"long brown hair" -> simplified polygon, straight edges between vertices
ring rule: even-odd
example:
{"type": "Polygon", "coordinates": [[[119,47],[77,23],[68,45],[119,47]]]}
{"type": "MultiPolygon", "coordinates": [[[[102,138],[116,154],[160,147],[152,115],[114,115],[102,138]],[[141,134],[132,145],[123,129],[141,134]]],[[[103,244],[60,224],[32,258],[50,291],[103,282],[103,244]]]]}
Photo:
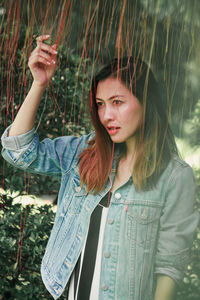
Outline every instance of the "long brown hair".
{"type": "MultiPolygon", "coordinates": [[[[87,190],[96,193],[100,192],[104,187],[108,179],[111,170],[112,162],[112,142],[106,130],[99,120],[97,104],[96,103],[96,92],[99,81],[103,80],[111,76],[120,79],[138,99],[142,105],[143,109],[143,122],[136,134],[137,138],[136,148],[137,157],[132,174],[133,181],[137,189],[147,189],[151,188],[155,185],[161,174],[168,164],[174,153],[177,153],[177,148],[175,142],[174,137],[170,128],[169,123],[159,90],[158,84],[151,70],[146,63],[138,58],[135,61],[133,57],[115,58],[106,66],[93,78],[90,94],[90,110],[91,118],[95,131],[95,136],[89,143],[88,148],[83,151],[79,158],[79,171],[81,182],[87,185],[87,190]]],[[[120,148],[121,156],[126,149],[125,144],[116,144],[115,149],[120,148]]]]}

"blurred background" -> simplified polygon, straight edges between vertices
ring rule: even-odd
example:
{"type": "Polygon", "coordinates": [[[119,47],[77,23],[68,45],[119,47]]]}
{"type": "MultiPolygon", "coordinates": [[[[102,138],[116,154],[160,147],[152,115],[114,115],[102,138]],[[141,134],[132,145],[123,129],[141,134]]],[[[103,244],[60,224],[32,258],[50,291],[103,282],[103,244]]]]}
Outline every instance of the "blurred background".
{"type": "MultiPolygon", "coordinates": [[[[92,129],[88,115],[88,96],[92,76],[113,57],[124,55],[140,56],[150,65],[160,86],[162,95],[181,156],[192,166],[197,184],[196,207],[200,211],[200,0],[194,0],[47,0],[5,0],[0,2],[0,126],[1,135],[6,127],[11,124],[30,87],[32,80],[28,67],[28,58],[36,43],[36,37],[47,33],[51,35],[49,43],[58,43],[58,67],[51,84],[44,94],[37,116],[36,127],[41,139],[45,137],[54,138],[61,135],[71,134],[80,135],[87,133],[92,129]]],[[[1,228],[0,247],[0,263],[2,270],[0,274],[0,299],[51,299],[41,282],[40,271],[40,263],[54,219],[59,179],[27,174],[9,165],[0,157],[1,228]]],[[[177,300],[197,300],[200,296],[200,230],[198,230],[191,254],[191,262],[185,275],[184,283],[177,296],[177,300]]],[[[65,299],[64,294],[60,299],[65,299]]]]}

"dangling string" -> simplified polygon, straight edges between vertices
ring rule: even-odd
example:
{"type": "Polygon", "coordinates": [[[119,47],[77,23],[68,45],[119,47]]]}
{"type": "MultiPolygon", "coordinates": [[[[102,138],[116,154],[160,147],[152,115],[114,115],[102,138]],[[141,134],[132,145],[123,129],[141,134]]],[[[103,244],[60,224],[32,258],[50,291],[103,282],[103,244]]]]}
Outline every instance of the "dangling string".
{"type": "Polygon", "coordinates": [[[20,271],[22,270],[22,266],[21,262],[22,256],[22,247],[24,232],[26,224],[27,209],[27,205],[25,208],[24,219],[22,223],[22,219],[23,211],[21,212],[20,219],[20,229],[18,241],[18,244],[17,257],[16,263],[17,265],[19,260],[20,271]],[[22,224],[23,222],[23,226],[22,224]]]}
{"type": "MultiPolygon", "coordinates": [[[[109,174],[109,180],[110,184],[109,188],[108,197],[107,207],[109,207],[110,199],[111,190],[112,184],[111,177],[109,174]]],[[[112,168],[114,156],[114,149],[115,143],[113,143],[112,149],[112,153],[110,166],[110,170],[112,173],[112,168]]]]}
{"type": "Polygon", "coordinates": [[[60,42],[62,35],[66,19],[69,9],[70,4],[70,0],[67,1],[65,0],[63,4],[61,16],[59,25],[58,26],[58,32],[55,44],[58,46],[60,42]]]}

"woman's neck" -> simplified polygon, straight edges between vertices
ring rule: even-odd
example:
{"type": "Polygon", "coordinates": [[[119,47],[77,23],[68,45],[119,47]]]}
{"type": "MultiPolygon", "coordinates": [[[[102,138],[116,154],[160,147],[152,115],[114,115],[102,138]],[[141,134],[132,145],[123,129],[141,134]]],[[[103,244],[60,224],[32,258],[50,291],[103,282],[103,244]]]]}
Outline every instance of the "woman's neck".
{"type": "Polygon", "coordinates": [[[136,152],[136,137],[134,136],[130,138],[125,142],[126,144],[126,153],[125,155],[127,159],[132,159],[136,152]]]}

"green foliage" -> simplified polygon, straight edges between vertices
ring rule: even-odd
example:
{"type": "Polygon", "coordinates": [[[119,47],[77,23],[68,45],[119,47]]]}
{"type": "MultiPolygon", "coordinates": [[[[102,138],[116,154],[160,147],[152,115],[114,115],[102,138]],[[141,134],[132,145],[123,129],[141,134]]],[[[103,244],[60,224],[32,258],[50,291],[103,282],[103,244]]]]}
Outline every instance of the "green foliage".
{"type": "MultiPolygon", "coordinates": [[[[179,292],[177,300],[199,300],[200,290],[200,225],[199,225],[193,245],[191,253],[191,262],[185,275],[183,288],[179,292]]],[[[194,149],[199,150],[200,140],[199,142],[200,130],[200,99],[196,104],[190,120],[188,121],[190,126],[190,134],[188,134],[187,138],[189,142],[194,148],[194,149]]],[[[196,165],[195,168],[194,173],[196,181],[196,197],[195,208],[200,212],[200,165],[196,165]]]]}
{"type": "Polygon", "coordinates": [[[200,228],[198,228],[195,240],[194,241],[193,246],[191,252],[191,262],[188,267],[187,271],[184,278],[184,283],[181,289],[179,290],[178,295],[176,300],[199,300],[200,290],[200,250],[199,252],[200,246],[200,228]]]}
{"type": "Polygon", "coordinates": [[[0,229],[1,233],[0,242],[0,263],[1,267],[0,278],[0,299],[50,299],[45,287],[42,283],[40,272],[41,261],[47,242],[53,222],[55,213],[53,211],[51,206],[47,205],[39,207],[32,205],[24,207],[20,204],[13,204],[13,199],[7,195],[3,195],[3,206],[0,212],[0,229]]]}
{"type": "MultiPolygon", "coordinates": [[[[200,146],[200,115],[200,99],[199,99],[195,106],[192,116],[191,122],[192,128],[192,134],[190,136],[191,141],[193,145],[195,145],[200,146]]],[[[199,167],[200,169],[200,166],[199,167]]]]}
{"type": "MultiPolygon", "coordinates": [[[[178,295],[176,300],[199,300],[200,290],[200,225],[199,223],[195,237],[191,251],[191,260],[184,278],[184,284],[180,290],[179,289],[178,295]]],[[[196,196],[195,209],[199,211],[200,214],[200,169],[195,171],[196,185],[196,196]]]]}

